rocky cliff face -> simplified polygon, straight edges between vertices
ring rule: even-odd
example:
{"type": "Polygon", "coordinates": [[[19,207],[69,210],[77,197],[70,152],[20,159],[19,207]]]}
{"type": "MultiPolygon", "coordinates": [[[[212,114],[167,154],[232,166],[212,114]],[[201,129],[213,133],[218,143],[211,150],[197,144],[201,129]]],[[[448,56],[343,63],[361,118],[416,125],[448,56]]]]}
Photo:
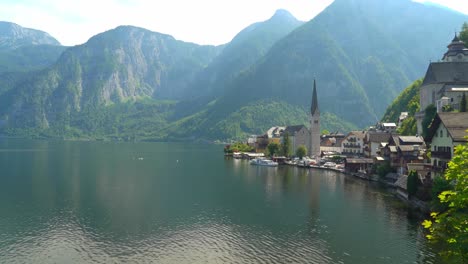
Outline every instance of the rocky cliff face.
{"type": "Polygon", "coordinates": [[[58,41],[47,33],[42,31],[26,28],[25,28],[13,23],[0,21],[0,49],[14,49],[22,46],[33,45],[61,45],[58,41]]]}
{"type": "Polygon", "coordinates": [[[14,88],[3,96],[5,104],[0,107],[0,112],[4,119],[17,126],[29,126],[48,127],[50,122],[66,119],[73,113],[88,109],[144,98],[163,99],[179,99],[184,98],[194,78],[219,52],[215,46],[200,46],[195,44],[178,41],[169,35],[165,35],[134,27],[122,26],[91,38],[87,43],[67,49],[53,66],[45,70],[30,74],[27,82],[23,81],[15,83],[14,88]]]}

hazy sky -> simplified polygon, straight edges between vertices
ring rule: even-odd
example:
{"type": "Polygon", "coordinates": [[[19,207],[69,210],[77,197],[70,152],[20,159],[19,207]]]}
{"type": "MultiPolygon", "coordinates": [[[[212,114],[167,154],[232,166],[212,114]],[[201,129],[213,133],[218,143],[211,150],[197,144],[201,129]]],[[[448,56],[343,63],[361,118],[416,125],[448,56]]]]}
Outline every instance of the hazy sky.
{"type": "MultiPolygon", "coordinates": [[[[132,25],[171,35],[178,39],[203,44],[223,44],[228,42],[241,30],[252,23],[266,20],[272,16],[276,10],[281,8],[289,11],[297,18],[304,21],[308,21],[330,4],[334,0],[198,0],[38,0],[0,0],[0,20],[13,22],[25,27],[39,29],[49,33],[65,45],[75,45],[84,43],[92,36],[120,25],[132,25]]],[[[468,0],[431,0],[459,11],[468,14],[468,0]]],[[[416,0],[422,2],[425,0],[416,0]]]]}

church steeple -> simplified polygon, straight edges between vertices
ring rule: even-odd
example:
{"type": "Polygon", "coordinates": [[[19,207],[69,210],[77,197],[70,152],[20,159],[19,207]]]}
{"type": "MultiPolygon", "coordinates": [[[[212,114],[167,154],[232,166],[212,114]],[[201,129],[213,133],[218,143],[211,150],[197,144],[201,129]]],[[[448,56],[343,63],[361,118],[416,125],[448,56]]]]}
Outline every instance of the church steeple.
{"type": "Polygon", "coordinates": [[[321,153],[320,148],[320,113],[319,109],[318,102],[316,82],[314,78],[314,83],[313,90],[310,117],[310,127],[309,134],[310,132],[309,145],[309,156],[313,157],[317,159],[320,158],[321,153]]]}
{"type": "Polygon", "coordinates": [[[465,46],[464,42],[460,40],[460,39],[457,33],[455,33],[455,35],[451,43],[447,46],[448,50],[444,55],[442,61],[447,62],[464,62],[468,61],[468,50],[465,46]]]}
{"type": "Polygon", "coordinates": [[[314,79],[313,93],[312,97],[311,110],[311,114],[312,116],[316,114],[314,113],[319,113],[318,101],[317,97],[316,86],[316,80],[314,79]]]}

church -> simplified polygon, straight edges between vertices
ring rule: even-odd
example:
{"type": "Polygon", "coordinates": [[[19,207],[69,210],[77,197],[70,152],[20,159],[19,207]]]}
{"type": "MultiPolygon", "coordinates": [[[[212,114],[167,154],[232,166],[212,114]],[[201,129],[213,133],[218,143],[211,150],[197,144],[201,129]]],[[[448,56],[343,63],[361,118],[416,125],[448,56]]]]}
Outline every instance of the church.
{"type": "Polygon", "coordinates": [[[284,129],[284,133],[288,133],[291,143],[292,150],[295,151],[298,147],[302,145],[306,147],[308,151],[308,156],[317,158],[321,156],[320,145],[320,113],[318,103],[317,91],[316,86],[316,81],[314,80],[311,105],[309,119],[310,126],[307,128],[303,125],[288,126],[284,129]]]}
{"type": "Polygon", "coordinates": [[[437,112],[442,112],[445,106],[455,110],[459,110],[461,99],[464,93],[468,92],[468,50],[456,34],[454,38],[448,46],[448,50],[443,56],[442,61],[438,62],[431,62],[428,68],[421,87],[420,88],[420,112],[416,113],[417,126],[418,134],[422,134],[422,122],[425,110],[431,104],[437,107],[437,112]]]}

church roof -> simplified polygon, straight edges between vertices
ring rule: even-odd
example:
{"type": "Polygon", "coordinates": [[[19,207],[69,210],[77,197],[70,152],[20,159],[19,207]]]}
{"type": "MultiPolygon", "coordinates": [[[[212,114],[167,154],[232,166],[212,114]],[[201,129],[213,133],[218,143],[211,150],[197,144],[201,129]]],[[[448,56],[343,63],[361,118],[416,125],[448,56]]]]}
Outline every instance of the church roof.
{"type": "Polygon", "coordinates": [[[311,108],[311,113],[313,116],[316,112],[319,113],[318,101],[317,97],[316,86],[316,82],[314,78],[314,83],[312,99],[311,108]]]}
{"type": "Polygon", "coordinates": [[[432,62],[429,66],[424,79],[423,84],[424,85],[439,83],[468,83],[468,62],[432,62]]]}
{"type": "Polygon", "coordinates": [[[307,128],[303,125],[295,125],[293,126],[287,126],[284,131],[285,133],[286,131],[289,135],[294,136],[295,134],[296,133],[302,129],[303,128],[307,128]]]}

